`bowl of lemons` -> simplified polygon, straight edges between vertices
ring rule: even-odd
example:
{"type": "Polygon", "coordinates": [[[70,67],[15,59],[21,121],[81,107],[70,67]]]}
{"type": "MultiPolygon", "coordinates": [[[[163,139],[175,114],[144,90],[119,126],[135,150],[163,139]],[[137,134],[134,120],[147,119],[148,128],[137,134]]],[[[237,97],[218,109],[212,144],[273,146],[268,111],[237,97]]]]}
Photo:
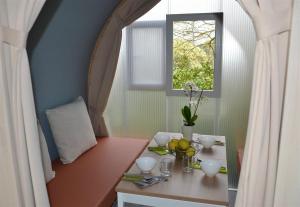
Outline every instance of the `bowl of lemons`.
{"type": "Polygon", "coordinates": [[[188,139],[184,138],[178,139],[172,138],[168,143],[168,148],[171,153],[175,153],[176,155],[176,159],[183,159],[184,155],[185,156],[191,157],[194,156],[196,152],[195,148],[191,145],[191,143],[188,139]]]}

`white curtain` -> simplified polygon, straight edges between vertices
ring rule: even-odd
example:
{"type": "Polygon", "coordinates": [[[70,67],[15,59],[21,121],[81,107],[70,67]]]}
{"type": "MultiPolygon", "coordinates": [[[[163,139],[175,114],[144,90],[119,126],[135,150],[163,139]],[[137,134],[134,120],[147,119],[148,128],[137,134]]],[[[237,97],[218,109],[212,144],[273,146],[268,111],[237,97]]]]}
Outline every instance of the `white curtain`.
{"type": "Polygon", "coordinates": [[[278,171],[276,183],[275,200],[274,207],[281,207],[286,206],[289,207],[296,207],[300,206],[300,158],[299,154],[300,150],[300,95],[300,55],[300,39],[299,41],[300,33],[300,0],[295,0],[294,3],[291,33],[289,55],[287,79],[284,106],[280,147],[279,156],[278,171]]]}
{"type": "Polygon", "coordinates": [[[252,19],[254,25],[256,30],[257,40],[252,92],[248,129],[246,143],[236,203],[236,207],[270,207],[274,205],[274,200],[277,170],[282,115],[285,83],[285,79],[287,71],[287,58],[291,17],[292,0],[240,0],[242,6],[252,19]]]}
{"type": "Polygon", "coordinates": [[[14,206],[31,207],[36,206],[47,207],[49,204],[42,164],[40,144],[32,89],[29,66],[26,49],[25,50],[27,36],[44,3],[44,0],[0,0],[0,101],[0,184],[0,206],[14,206]]]}

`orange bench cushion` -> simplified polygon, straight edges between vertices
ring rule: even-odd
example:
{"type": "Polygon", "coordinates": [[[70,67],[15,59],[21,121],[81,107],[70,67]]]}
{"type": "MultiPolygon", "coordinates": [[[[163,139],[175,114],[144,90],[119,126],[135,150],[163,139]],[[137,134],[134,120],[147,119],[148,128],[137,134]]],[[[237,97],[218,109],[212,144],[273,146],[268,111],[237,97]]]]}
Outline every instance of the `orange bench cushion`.
{"type": "Polygon", "coordinates": [[[56,177],[47,184],[48,193],[50,201],[51,207],[93,207],[97,206],[104,207],[110,207],[116,198],[116,193],[114,189],[123,174],[131,165],[138,156],[143,150],[147,144],[148,140],[128,138],[106,138],[97,138],[97,145],[82,155],[74,162],[70,164],[64,165],[59,161],[57,160],[53,162],[53,167],[56,172],[56,177]]]}

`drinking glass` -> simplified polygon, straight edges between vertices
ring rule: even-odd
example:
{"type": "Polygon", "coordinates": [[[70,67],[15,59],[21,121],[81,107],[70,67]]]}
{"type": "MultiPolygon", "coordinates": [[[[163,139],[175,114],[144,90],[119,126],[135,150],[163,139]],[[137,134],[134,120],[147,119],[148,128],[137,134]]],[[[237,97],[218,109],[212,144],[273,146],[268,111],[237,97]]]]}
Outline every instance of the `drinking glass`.
{"type": "Polygon", "coordinates": [[[193,172],[192,163],[192,157],[185,155],[184,156],[182,162],[183,160],[183,172],[187,173],[191,173],[193,172]]]}
{"type": "Polygon", "coordinates": [[[163,158],[160,163],[160,169],[161,175],[167,177],[171,176],[171,171],[172,159],[168,158],[163,158]]]}

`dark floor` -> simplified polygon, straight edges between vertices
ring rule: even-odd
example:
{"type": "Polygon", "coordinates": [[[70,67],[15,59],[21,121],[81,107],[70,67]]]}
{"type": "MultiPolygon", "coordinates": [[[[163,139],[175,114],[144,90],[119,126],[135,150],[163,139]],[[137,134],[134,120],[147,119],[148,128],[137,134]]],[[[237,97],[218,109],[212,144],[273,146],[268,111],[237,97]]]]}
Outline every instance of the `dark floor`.
{"type": "MultiPolygon", "coordinates": [[[[229,190],[229,207],[234,207],[235,200],[236,196],[236,191],[234,190],[229,190]]],[[[134,204],[130,204],[128,203],[124,206],[127,207],[147,207],[145,206],[134,204]]],[[[117,207],[117,206],[116,202],[113,206],[113,207],[117,207]]]]}

